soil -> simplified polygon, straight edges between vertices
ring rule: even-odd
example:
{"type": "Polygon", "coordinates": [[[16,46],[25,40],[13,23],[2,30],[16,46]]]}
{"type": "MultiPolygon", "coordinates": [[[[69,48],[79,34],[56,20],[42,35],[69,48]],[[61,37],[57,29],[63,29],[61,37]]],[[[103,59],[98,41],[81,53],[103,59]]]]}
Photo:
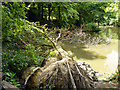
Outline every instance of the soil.
{"type": "Polygon", "coordinates": [[[96,90],[98,88],[110,88],[108,89],[113,88],[117,88],[115,89],[120,90],[120,84],[110,81],[109,82],[103,81],[97,81],[99,82],[95,82],[95,84],[96,88],[95,86],[96,90]]]}

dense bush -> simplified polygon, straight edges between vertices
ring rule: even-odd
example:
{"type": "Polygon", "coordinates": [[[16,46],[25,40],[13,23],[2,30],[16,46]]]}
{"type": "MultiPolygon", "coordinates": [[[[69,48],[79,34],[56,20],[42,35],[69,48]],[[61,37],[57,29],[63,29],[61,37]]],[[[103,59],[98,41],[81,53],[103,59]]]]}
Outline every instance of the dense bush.
{"type": "Polygon", "coordinates": [[[10,72],[6,73],[6,75],[5,80],[9,82],[13,85],[17,87],[21,86],[20,85],[20,82],[19,84],[18,79],[15,78],[16,73],[11,73],[10,72]]]}
{"type": "Polygon", "coordinates": [[[25,21],[21,20],[26,18],[25,14],[27,14],[25,12],[26,8],[25,4],[22,2],[19,3],[15,2],[6,2],[2,4],[2,36],[3,42],[15,42],[15,40],[17,37],[16,38],[17,34],[17,31],[22,27],[20,26],[24,25],[24,22],[25,21]]]}
{"type": "Polygon", "coordinates": [[[116,22],[116,26],[120,27],[120,22],[116,22]]]}
{"type": "Polygon", "coordinates": [[[25,10],[27,10],[25,3],[19,2],[21,3],[13,2],[9,2],[11,3],[5,2],[2,6],[2,17],[3,21],[2,24],[3,33],[2,31],[3,44],[3,48],[4,48],[2,53],[3,67],[3,72],[9,72],[16,73],[20,72],[20,71],[28,66],[33,65],[40,66],[44,58],[44,55],[45,51],[51,48],[52,48],[51,45],[50,41],[44,36],[47,35],[48,35],[47,30],[45,26],[40,26],[40,24],[38,22],[34,23],[33,21],[33,23],[26,20],[24,19],[26,18],[25,13],[26,15],[25,10]]]}
{"type": "Polygon", "coordinates": [[[85,31],[100,31],[101,30],[96,24],[92,23],[88,23],[87,25],[86,23],[86,27],[85,31]]]}
{"type": "Polygon", "coordinates": [[[41,56],[40,57],[40,53],[42,50],[39,46],[36,50],[35,47],[29,44],[30,45],[26,46],[26,50],[3,50],[2,54],[2,58],[3,62],[2,61],[3,67],[3,72],[12,72],[16,73],[20,72],[20,71],[28,66],[33,65],[40,66],[44,58],[41,56]]]}

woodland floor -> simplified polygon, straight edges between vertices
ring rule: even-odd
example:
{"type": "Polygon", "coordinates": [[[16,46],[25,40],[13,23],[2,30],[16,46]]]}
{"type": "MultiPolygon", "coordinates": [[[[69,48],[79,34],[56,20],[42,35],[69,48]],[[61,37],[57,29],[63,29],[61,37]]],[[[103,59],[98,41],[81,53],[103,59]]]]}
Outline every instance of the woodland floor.
{"type": "Polygon", "coordinates": [[[108,89],[112,88],[110,89],[114,88],[112,89],[117,88],[115,89],[120,90],[120,84],[116,83],[111,81],[112,82],[108,81],[110,82],[100,81],[99,82],[95,82],[96,88],[110,88],[108,89]]]}

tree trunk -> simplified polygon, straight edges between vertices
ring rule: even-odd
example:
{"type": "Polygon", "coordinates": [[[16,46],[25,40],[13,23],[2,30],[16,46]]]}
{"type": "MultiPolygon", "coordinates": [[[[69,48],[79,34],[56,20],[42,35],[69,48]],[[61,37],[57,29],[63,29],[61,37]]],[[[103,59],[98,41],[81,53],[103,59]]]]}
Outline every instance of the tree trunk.
{"type": "Polygon", "coordinates": [[[43,21],[43,13],[44,11],[43,6],[43,2],[41,6],[42,8],[42,13],[41,18],[43,21]]]}
{"type": "MultiPolygon", "coordinates": [[[[46,18],[44,18],[46,22],[47,20],[47,13],[46,12],[44,13],[45,17],[46,18]]],[[[45,8],[46,10],[46,6],[44,6],[45,8]]]]}
{"type": "Polygon", "coordinates": [[[99,25],[99,20],[98,22],[98,27],[99,25]]]}
{"type": "Polygon", "coordinates": [[[48,20],[51,21],[50,19],[51,9],[50,11],[51,5],[50,3],[48,6],[48,17],[49,15],[48,20]]]}
{"type": "Polygon", "coordinates": [[[44,10],[43,7],[43,3],[39,3],[38,6],[38,14],[39,22],[42,23],[43,23],[43,14],[44,10]]]}
{"type": "Polygon", "coordinates": [[[59,21],[61,17],[60,12],[60,6],[58,6],[59,17],[59,21]]]}
{"type": "Polygon", "coordinates": [[[40,16],[41,8],[41,4],[39,2],[38,7],[38,13],[39,23],[41,20],[41,14],[40,16]]]}

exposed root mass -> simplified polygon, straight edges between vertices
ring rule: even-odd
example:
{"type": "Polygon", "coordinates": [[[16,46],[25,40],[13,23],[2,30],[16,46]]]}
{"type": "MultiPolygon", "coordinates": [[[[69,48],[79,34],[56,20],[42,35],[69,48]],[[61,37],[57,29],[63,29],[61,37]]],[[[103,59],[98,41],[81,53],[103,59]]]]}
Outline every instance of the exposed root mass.
{"type": "MultiPolygon", "coordinates": [[[[57,88],[77,88],[75,89],[80,88],[94,88],[94,81],[97,81],[98,80],[95,73],[97,73],[89,66],[90,65],[83,62],[78,62],[74,60],[72,59],[74,58],[69,57],[65,51],[63,51],[62,55],[62,60],[57,60],[50,64],[46,64],[43,68],[34,67],[30,67],[24,71],[22,78],[25,80],[25,85],[27,85],[29,87],[34,88],[32,87],[39,88],[40,86],[53,85],[57,88]],[[63,55],[64,54],[64,57],[63,55]]],[[[62,48],[61,51],[63,50],[62,48]]],[[[52,58],[51,59],[52,61],[52,58]]]]}

